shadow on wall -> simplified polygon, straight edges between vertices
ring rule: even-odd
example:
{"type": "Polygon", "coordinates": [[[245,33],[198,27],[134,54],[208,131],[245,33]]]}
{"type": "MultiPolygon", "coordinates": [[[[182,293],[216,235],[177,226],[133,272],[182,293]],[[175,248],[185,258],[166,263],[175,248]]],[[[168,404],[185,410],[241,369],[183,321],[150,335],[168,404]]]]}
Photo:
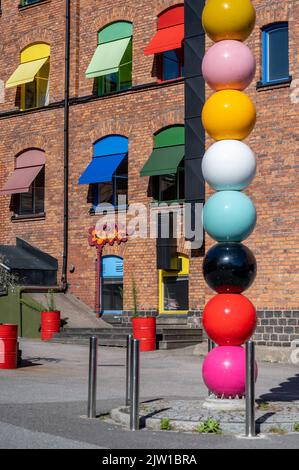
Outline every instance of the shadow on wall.
{"type": "Polygon", "coordinates": [[[281,383],[278,387],[271,389],[269,393],[264,394],[259,397],[259,399],[265,402],[282,402],[299,401],[299,374],[296,374],[295,376],[288,378],[286,382],[281,383]]]}

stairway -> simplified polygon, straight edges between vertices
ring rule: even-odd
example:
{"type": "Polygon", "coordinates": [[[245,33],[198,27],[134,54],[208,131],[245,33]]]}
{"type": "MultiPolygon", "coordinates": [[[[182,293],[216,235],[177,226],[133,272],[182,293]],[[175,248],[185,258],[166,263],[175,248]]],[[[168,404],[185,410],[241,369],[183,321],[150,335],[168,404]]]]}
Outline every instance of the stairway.
{"type": "MultiPolygon", "coordinates": [[[[88,344],[90,335],[96,335],[99,339],[99,346],[118,347],[126,347],[126,339],[128,334],[132,333],[131,326],[122,322],[122,318],[120,316],[116,317],[105,317],[105,321],[111,324],[113,328],[71,328],[65,327],[60,333],[55,335],[51,342],[71,344],[88,344]]],[[[164,350],[184,348],[185,347],[195,345],[202,342],[202,330],[193,328],[188,325],[186,317],[157,317],[157,349],[164,350]]]]}

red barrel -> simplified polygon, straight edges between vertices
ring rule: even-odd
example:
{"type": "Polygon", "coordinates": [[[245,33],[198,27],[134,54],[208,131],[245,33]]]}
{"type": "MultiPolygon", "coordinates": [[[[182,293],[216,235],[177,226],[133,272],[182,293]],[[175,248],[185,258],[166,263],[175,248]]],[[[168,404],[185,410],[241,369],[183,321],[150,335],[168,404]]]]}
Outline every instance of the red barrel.
{"type": "Polygon", "coordinates": [[[0,324],[0,369],[17,369],[17,341],[18,325],[10,324],[0,324]]]}
{"type": "Polygon", "coordinates": [[[60,316],[60,312],[42,312],[41,315],[41,339],[44,341],[51,340],[53,337],[54,333],[59,333],[60,331],[60,325],[61,321],[60,316]]]}
{"type": "Polygon", "coordinates": [[[139,317],[137,318],[133,318],[132,321],[133,333],[134,339],[140,340],[140,352],[151,351],[156,350],[156,317],[139,317]]]}

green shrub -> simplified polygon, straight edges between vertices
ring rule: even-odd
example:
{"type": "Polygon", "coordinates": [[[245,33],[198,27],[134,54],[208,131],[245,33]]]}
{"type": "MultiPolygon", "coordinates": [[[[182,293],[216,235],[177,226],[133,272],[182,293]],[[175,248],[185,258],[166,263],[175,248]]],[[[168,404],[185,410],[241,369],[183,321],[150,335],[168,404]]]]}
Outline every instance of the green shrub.
{"type": "Polygon", "coordinates": [[[208,418],[197,426],[196,431],[200,433],[205,433],[222,434],[222,429],[221,431],[220,423],[216,420],[212,418],[208,418]]]}
{"type": "Polygon", "coordinates": [[[171,430],[171,423],[169,418],[162,418],[160,421],[160,430],[164,430],[167,431],[171,430]]]}

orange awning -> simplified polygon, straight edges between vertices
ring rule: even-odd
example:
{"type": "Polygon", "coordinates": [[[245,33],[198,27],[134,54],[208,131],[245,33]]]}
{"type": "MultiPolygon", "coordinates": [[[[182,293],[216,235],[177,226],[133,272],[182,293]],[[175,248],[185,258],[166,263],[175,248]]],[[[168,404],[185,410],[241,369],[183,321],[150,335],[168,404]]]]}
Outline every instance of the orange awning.
{"type": "Polygon", "coordinates": [[[170,50],[181,49],[184,38],[184,24],[180,24],[162,29],[159,29],[145,50],[145,55],[150,55],[165,52],[170,50]]]}

